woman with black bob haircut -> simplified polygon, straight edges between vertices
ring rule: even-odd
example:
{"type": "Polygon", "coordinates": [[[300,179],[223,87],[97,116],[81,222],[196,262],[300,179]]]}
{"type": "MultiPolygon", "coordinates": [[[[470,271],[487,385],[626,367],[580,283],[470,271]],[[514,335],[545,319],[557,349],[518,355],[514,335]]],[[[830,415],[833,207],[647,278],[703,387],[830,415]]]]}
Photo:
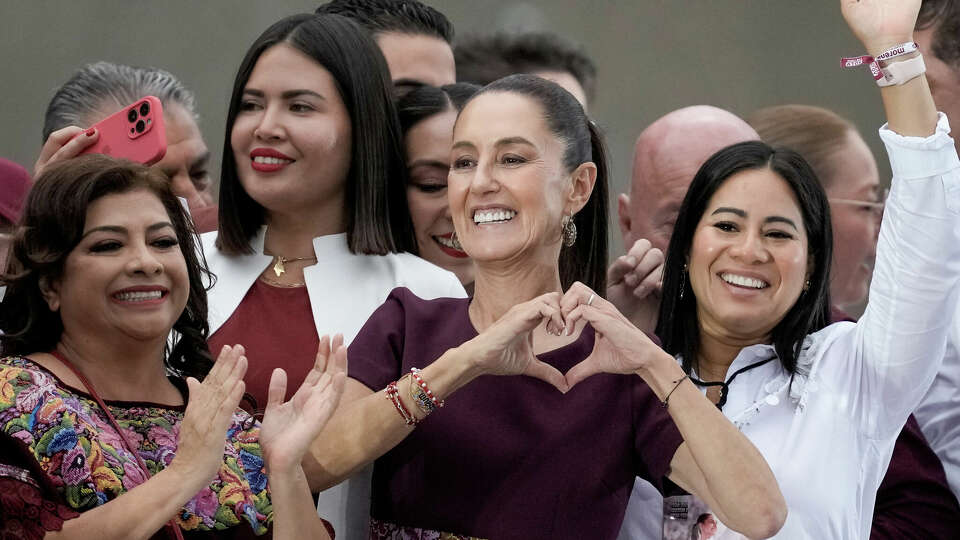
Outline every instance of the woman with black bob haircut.
{"type": "Polygon", "coordinates": [[[262,424],[237,407],[244,390],[243,376],[248,363],[241,345],[223,347],[214,363],[206,346],[206,294],[202,283],[209,274],[197,249],[189,218],[162,171],[100,155],[88,155],[50,165],[36,180],[14,234],[13,250],[1,283],[8,288],[0,306],[0,510],[0,535],[33,540],[55,530],[70,538],[182,538],[187,533],[213,538],[251,538],[271,531],[275,538],[330,538],[315,511],[300,463],[306,449],[336,407],[344,383],[346,358],[342,348],[331,356],[330,339],[325,337],[314,368],[296,392],[297,405],[282,402],[287,380],[282,369],[273,373],[262,424]]]}
{"type": "MultiPolygon", "coordinates": [[[[955,306],[960,265],[960,165],[945,116],[937,113],[923,73],[905,70],[881,91],[888,123],[880,129],[894,175],[881,226],[867,308],[859,321],[830,323],[829,272],[833,247],[829,203],[811,167],[796,152],[749,141],[720,150],[698,171],[684,199],[666,257],[658,332],[668,353],[675,355],[690,378],[683,386],[703,388],[712,402],[753,442],[773,469],[789,508],[786,522],[776,538],[858,539],[870,537],[877,490],[889,464],[897,436],[936,375],[955,306]]],[[[840,0],[845,20],[871,56],[911,41],[920,0],[840,0]]]]}
{"type": "Polygon", "coordinates": [[[673,387],[684,376],[678,364],[595,292],[605,288],[607,205],[606,153],[602,135],[574,97],[555,83],[531,75],[514,75],[487,85],[464,105],[454,128],[447,189],[451,217],[462,247],[476,265],[473,298],[425,300],[399,287],[373,315],[349,348],[350,367],[343,406],[313,446],[307,472],[318,487],[334,484],[364,463],[374,462],[371,539],[454,534],[462,538],[616,538],[635,476],[642,476],[665,490],[666,477],[714,502],[736,527],[755,538],[777,531],[785,510],[772,474],[751,444],[692,386],[673,387]],[[746,456],[731,463],[725,455],[746,456]]]}
{"type": "Polygon", "coordinates": [[[454,124],[458,113],[468,99],[481,88],[475,84],[457,83],[440,87],[420,86],[398,99],[397,108],[403,134],[408,180],[406,195],[420,257],[454,273],[469,293],[473,286],[473,263],[463,250],[455,234],[447,196],[447,178],[450,168],[449,158],[454,124]]]}
{"type": "Polygon", "coordinates": [[[428,297],[465,295],[456,277],[412,255],[417,251],[407,206],[403,204],[405,181],[400,135],[386,64],[375,43],[355,22],[341,16],[304,14],[287,17],[269,27],[249,48],[237,73],[228,112],[220,189],[220,230],[202,236],[203,249],[218,282],[210,291],[210,349],[242,341],[252,361],[247,377],[248,391],[258,403],[266,402],[268,376],[275,367],[285,367],[295,388],[310,370],[321,335],[340,331],[348,344],[363,323],[396,285],[409,287],[428,297]]]}

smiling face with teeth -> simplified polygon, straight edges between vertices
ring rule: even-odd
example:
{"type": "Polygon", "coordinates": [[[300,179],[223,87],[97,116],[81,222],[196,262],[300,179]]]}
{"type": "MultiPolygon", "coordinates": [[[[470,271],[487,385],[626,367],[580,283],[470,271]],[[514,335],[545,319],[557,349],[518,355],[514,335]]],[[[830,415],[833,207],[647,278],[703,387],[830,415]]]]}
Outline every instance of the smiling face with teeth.
{"type": "Polygon", "coordinates": [[[696,297],[698,318],[704,331],[722,335],[762,341],[784,317],[800,296],[812,265],[808,259],[808,242],[799,205],[796,197],[786,181],[769,168],[746,170],[735,174],[725,181],[712,196],[695,230],[688,260],[689,285],[696,297]]]}
{"type": "Polygon", "coordinates": [[[517,265],[527,268],[556,268],[561,246],[561,224],[563,217],[578,212],[586,203],[593,188],[596,171],[594,163],[585,163],[569,172],[564,165],[565,142],[554,135],[545,122],[540,105],[533,99],[516,93],[495,91],[477,95],[462,111],[455,127],[448,190],[451,213],[463,247],[477,263],[478,273],[485,265],[517,265]]]}
{"type": "Polygon", "coordinates": [[[157,196],[144,188],[104,196],[89,204],[81,240],[65,259],[62,277],[45,290],[45,298],[52,308],[59,310],[64,329],[64,339],[80,339],[84,336],[112,336],[120,334],[139,340],[164,340],[185,308],[189,293],[189,280],[186,263],[178,245],[177,235],[169,217],[157,196]]]}

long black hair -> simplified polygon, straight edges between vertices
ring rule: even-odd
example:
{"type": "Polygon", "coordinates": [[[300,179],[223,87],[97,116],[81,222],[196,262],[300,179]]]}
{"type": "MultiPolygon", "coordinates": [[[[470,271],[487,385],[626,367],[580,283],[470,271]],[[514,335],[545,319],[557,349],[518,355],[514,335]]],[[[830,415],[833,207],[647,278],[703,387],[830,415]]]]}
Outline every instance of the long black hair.
{"type": "Polygon", "coordinates": [[[172,327],[174,331],[165,351],[165,364],[169,373],[182,377],[191,376],[202,380],[213,365],[207,344],[208,333],[206,284],[212,285],[212,276],[207,267],[190,219],[181,203],[171,190],[169,181],[163,173],[147,166],[98,154],[90,154],[52,165],[38,177],[27,198],[20,221],[15,230],[7,267],[2,276],[2,283],[7,289],[0,306],[0,355],[24,355],[52,350],[61,338],[63,326],[59,311],[50,311],[41,291],[41,284],[55,281],[62,277],[66,259],[82,238],[88,208],[95,201],[107,195],[147,189],[161,201],[175,230],[180,249],[185,260],[189,282],[189,295],[185,308],[172,327]]]}
{"type": "Polygon", "coordinates": [[[771,341],[782,365],[792,374],[796,371],[798,355],[805,336],[826,326],[830,319],[829,279],[832,251],[832,231],[828,200],[813,170],[797,152],[784,148],[775,148],[759,141],[750,141],[732,145],[720,150],[707,160],[696,174],[683,201],[666,254],[657,333],[667,353],[682,356],[684,370],[689,373],[696,366],[700,343],[700,323],[697,313],[697,300],[690,285],[686,265],[695,231],[714,193],[732,176],[743,171],[755,169],[769,169],[781,177],[788,185],[798,200],[808,243],[808,259],[814,264],[808,278],[810,284],[771,333],[771,341]]]}
{"type": "Polygon", "coordinates": [[[336,15],[301,14],[287,17],[272,25],[252,44],[241,64],[235,79],[228,111],[220,182],[218,248],[229,254],[251,254],[250,240],[265,222],[266,210],[246,193],[238,178],[235,156],[231,144],[231,133],[242,102],[243,90],[262,52],[281,43],[291,46],[313,59],[332,75],[350,117],[352,137],[350,165],[345,182],[345,212],[348,248],[354,253],[377,254],[404,251],[418,253],[405,193],[406,176],[400,132],[387,65],[377,45],[365,30],[349,19],[336,15]]]}
{"type": "Polygon", "coordinates": [[[608,176],[607,152],[604,140],[599,128],[588,116],[575,97],[554,82],[532,75],[518,74],[502,78],[482,88],[471,99],[488,92],[505,92],[518,94],[532,99],[539,104],[544,120],[555,137],[564,142],[566,146],[563,158],[563,165],[569,173],[584,163],[593,162],[598,169],[592,193],[586,204],[573,218],[578,232],[574,246],[562,248],[559,259],[559,271],[561,283],[564,291],[578,280],[600,294],[606,293],[608,176]]]}

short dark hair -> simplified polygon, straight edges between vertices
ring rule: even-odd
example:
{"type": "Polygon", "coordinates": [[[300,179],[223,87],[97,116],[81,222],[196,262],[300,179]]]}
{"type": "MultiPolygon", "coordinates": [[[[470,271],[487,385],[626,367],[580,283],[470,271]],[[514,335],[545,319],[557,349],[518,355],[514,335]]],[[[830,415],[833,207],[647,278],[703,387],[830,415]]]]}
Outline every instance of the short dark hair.
{"type": "Polygon", "coordinates": [[[559,259],[559,270],[562,287],[565,291],[578,280],[600,294],[606,291],[608,173],[607,152],[604,140],[599,128],[587,115],[582,106],[573,95],[555,83],[533,75],[515,74],[498,80],[482,88],[467,103],[486,93],[497,92],[514,93],[531,99],[538,104],[546,124],[555,137],[565,143],[566,147],[562,158],[564,167],[571,172],[583,163],[592,162],[597,166],[596,180],[590,198],[582,209],[572,217],[578,231],[576,244],[562,248],[559,259]]]}
{"type": "Polygon", "coordinates": [[[405,135],[413,126],[430,117],[448,110],[459,112],[467,101],[481,88],[477,85],[466,83],[455,83],[440,87],[422,86],[414,89],[398,99],[397,108],[402,131],[405,135]]]}
{"type": "Polygon", "coordinates": [[[386,32],[393,32],[428,35],[442,39],[448,43],[452,43],[454,36],[454,28],[451,22],[439,11],[416,0],[333,0],[316,8],[316,14],[333,14],[348,17],[361,25],[374,35],[386,32]]]}
{"type": "Polygon", "coordinates": [[[52,350],[61,338],[63,326],[59,313],[50,310],[41,292],[41,283],[55,281],[63,275],[65,260],[82,238],[88,208],[95,201],[107,195],[146,189],[160,199],[172,223],[187,267],[189,282],[189,296],[184,310],[173,325],[174,334],[165,351],[165,364],[169,372],[178,376],[192,376],[202,380],[213,364],[207,345],[208,332],[206,284],[212,284],[212,276],[208,270],[190,219],[183,206],[171,190],[169,181],[162,172],[144,165],[99,154],[90,154],[57,163],[47,168],[37,179],[28,195],[20,222],[15,230],[7,266],[1,278],[7,289],[0,305],[0,351],[4,355],[23,355],[52,350]]]}
{"type": "Polygon", "coordinates": [[[458,81],[485,85],[510,74],[555,71],[570,73],[583,88],[589,102],[594,99],[596,87],[596,67],[582,46],[573,43],[556,34],[547,32],[501,33],[471,36],[457,43],[454,50],[458,81]]]}
{"type": "Polygon", "coordinates": [[[666,351],[673,355],[682,354],[683,369],[688,373],[696,367],[700,343],[700,324],[697,313],[697,301],[690,285],[686,264],[696,228],[712,196],[732,176],[743,171],[768,168],[784,180],[797,198],[808,240],[808,256],[813,263],[813,269],[809,276],[810,285],[772,331],[771,338],[780,362],[789,373],[795,373],[801,346],[806,335],[824,328],[830,321],[829,279],[832,251],[832,231],[828,200],[813,170],[797,152],[784,148],[775,148],[759,141],[749,141],[732,145],[720,150],[707,160],[696,174],[682,203],[666,255],[657,332],[666,351]]]}
{"type": "Polygon", "coordinates": [[[302,14],[285,18],[274,24],[258,37],[247,52],[236,75],[228,111],[220,183],[218,248],[231,255],[251,253],[250,240],[265,222],[266,210],[246,193],[238,178],[235,156],[231,144],[231,133],[243,99],[243,91],[262,52],[282,42],[304,53],[326,69],[334,79],[350,117],[352,137],[350,165],[345,182],[345,210],[348,247],[352,253],[379,254],[402,251],[418,253],[405,195],[406,178],[399,126],[386,62],[372,38],[354,22],[342,16],[302,14]]]}
{"type": "Polygon", "coordinates": [[[71,125],[86,127],[95,121],[91,115],[102,112],[102,108],[109,106],[108,112],[119,109],[148,95],[156,96],[166,108],[175,104],[184,108],[192,117],[196,118],[194,95],[180,80],[168,71],[152,67],[138,67],[103,61],[85,66],[72,75],[70,79],[58,88],[48,104],[44,117],[42,136],[44,143],[52,132],[71,125]]]}
{"type": "Polygon", "coordinates": [[[960,0],[923,0],[921,6],[916,25],[917,30],[933,29],[933,52],[935,56],[955,69],[960,69],[960,0]]]}

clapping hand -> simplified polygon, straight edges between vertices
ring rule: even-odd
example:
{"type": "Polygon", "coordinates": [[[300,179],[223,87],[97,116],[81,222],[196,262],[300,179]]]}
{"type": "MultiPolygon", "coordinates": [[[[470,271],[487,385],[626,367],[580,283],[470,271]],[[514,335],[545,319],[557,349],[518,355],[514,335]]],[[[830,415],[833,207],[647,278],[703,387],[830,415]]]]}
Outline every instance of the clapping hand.
{"type": "Polygon", "coordinates": [[[224,346],[214,365],[202,383],[192,377],[187,378],[189,398],[179,431],[177,452],[169,467],[186,470],[185,478],[193,478],[203,482],[197,490],[212,479],[222,463],[227,431],[245,388],[243,378],[247,368],[247,360],[242,346],[224,346]]]}
{"type": "Polygon", "coordinates": [[[658,320],[664,258],[663,252],[644,238],[636,241],[626,254],[616,259],[608,268],[606,298],[639,328],[652,333],[655,329],[658,320]]]}
{"type": "Polygon", "coordinates": [[[300,466],[301,459],[313,441],[318,436],[337,407],[345,385],[347,364],[347,354],[342,335],[337,334],[332,340],[327,335],[321,339],[313,368],[289,401],[284,401],[287,385],[286,373],[280,367],[274,370],[271,377],[268,394],[268,399],[260,432],[260,441],[267,470],[288,472],[300,466]]]}

